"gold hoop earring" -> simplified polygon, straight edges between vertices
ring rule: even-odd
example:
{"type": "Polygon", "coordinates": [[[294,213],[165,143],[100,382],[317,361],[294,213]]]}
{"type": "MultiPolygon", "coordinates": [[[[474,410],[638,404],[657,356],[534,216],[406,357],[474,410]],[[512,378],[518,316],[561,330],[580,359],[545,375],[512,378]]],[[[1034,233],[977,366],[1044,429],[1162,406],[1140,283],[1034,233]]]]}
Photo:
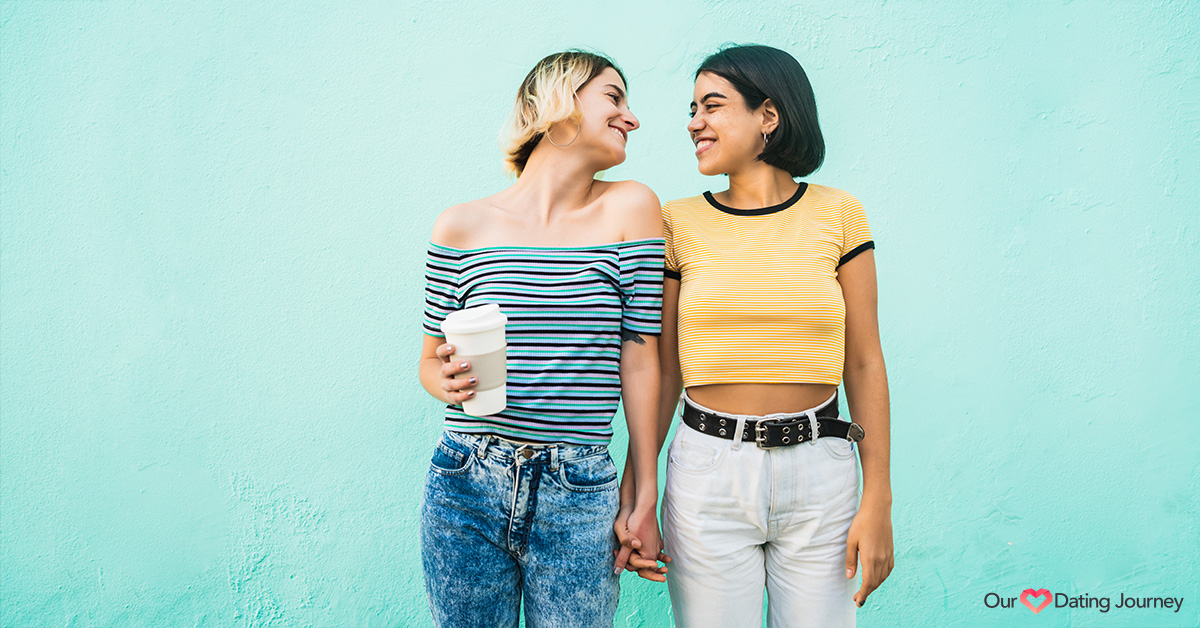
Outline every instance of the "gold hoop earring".
{"type": "Polygon", "coordinates": [[[554,142],[550,134],[552,127],[548,127],[545,133],[545,136],[550,143],[558,147],[567,147],[571,145],[579,136],[581,130],[582,124],[580,123],[577,127],[577,132],[573,139],[566,144],[560,145],[554,142]]]}

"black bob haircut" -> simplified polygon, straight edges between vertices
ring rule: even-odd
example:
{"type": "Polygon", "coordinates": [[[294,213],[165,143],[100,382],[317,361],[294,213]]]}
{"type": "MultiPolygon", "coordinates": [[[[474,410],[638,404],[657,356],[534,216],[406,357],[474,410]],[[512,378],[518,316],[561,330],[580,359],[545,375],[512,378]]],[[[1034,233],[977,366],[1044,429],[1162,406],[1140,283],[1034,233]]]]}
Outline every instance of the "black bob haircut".
{"type": "Polygon", "coordinates": [[[696,71],[694,79],[706,72],[722,77],[731,83],[744,99],[749,109],[754,110],[769,98],[774,104],[779,114],[779,124],[757,159],[786,171],[793,177],[803,177],[817,170],[823,162],[825,151],[824,141],[819,127],[815,98],[809,81],[801,65],[788,52],[764,45],[738,45],[724,48],[706,58],[696,71]]]}

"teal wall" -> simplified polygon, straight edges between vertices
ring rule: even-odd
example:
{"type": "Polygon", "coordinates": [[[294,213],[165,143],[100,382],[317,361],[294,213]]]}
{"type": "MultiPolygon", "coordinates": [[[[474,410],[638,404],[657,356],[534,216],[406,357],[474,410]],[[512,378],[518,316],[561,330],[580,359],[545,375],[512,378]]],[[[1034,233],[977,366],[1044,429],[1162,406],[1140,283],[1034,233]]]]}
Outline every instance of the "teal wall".
{"type": "MultiPolygon", "coordinates": [[[[788,49],[805,65],[816,91],[830,156],[811,181],[848,189],[864,201],[878,245],[881,330],[892,390],[895,572],[858,614],[860,626],[1200,626],[1200,367],[1200,6],[1195,2],[878,2],[819,0],[800,4],[681,1],[594,3],[295,3],[6,0],[0,3],[0,419],[0,626],[427,626],[416,535],[418,498],[441,409],[416,383],[423,247],[439,210],[506,185],[495,139],[518,83],[541,55],[573,45],[602,49],[623,64],[642,129],[631,135],[628,161],[605,176],[644,180],[665,200],[723,186],[697,174],[685,128],[693,67],[722,42],[762,42],[788,49]],[[988,610],[985,593],[1015,596],[1028,587],[1095,596],[1182,596],[1184,611],[988,610]]],[[[625,576],[618,626],[670,626],[666,588],[625,576]]]]}

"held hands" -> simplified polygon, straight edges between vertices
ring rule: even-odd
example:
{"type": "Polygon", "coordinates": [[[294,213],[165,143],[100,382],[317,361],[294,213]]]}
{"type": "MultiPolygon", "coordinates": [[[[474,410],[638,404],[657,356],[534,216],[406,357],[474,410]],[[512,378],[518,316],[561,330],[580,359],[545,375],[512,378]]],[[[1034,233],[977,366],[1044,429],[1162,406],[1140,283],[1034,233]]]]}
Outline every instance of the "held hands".
{"type": "Polygon", "coordinates": [[[865,604],[868,595],[878,588],[894,568],[894,553],[890,506],[876,503],[868,500],[863,502],[853,520],[848,533],[846,559],[846,578],[854,578],[856,564],[861,561],[863,569],[863,581],[859,591],[852,597],[859,608],[865,604]]]}
{"type": "Polygon", "coordinates": [[[473,398],[475,394],[474,388],[478,382],[476,377],[457,379],[453,377],[470,369],[470,364],[466,361],[450,362],[450,357],[456,349],[450,344],[442,344],[437,348],[436,353],[443,363],[440,370],[441,380],[440,384],[445,398],[449,403],[462,406],[463,401],[473,398]]]}
{"type": "Polygon", "coordinates": [[[663,547],[653,504],[646,508],[639,508],[623,497],[614,528],[621,547],[614,552],[615,560],[615,571],[619,573],[623,569],[637,572],[641,578],[658,582],[665,582],[666,565],[659,566],[658,562],[671,563],[671,558],[662,552],[663,547]]]}

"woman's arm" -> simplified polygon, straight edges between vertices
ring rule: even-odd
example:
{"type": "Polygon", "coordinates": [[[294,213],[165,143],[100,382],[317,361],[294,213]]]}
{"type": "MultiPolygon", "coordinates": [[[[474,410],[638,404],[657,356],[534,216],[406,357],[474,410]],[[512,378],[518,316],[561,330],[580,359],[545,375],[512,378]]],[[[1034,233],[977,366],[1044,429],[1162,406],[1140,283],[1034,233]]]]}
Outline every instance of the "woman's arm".
{"type": "MultiPolygon", "coordinates": [[[[677,307],[680,281],[673,278],[665,278],[663,292],[662,330],[658,343],[658,357],[661,386],[656,439],[655,460],[661,451],[677,409],[682,389],[682,382],[678,357],[677,330],[677,307]]],[[[629,568],[637,571],[642,578],[664,582],[667,567],[658,567],[656,558],[666,563],[671,562],[671,558],[660,551],[657,556],[645,556],[640,553],[631,554],[631,550],[640,550],[642,546],[641,540],[630,532],[627,522],[634,509],[637,497],[636,475],[633,470],[632,438],[621,485],[621,507],[615,528],[622,546],[616,565],[618,570],[626,566],[625,560],[627,556],[629,568]]]]}
{"type": "Polygon", "coordinates": [[[680,280],[668,277],[664,279],[663,298],[662,332],[659,344],[659,360],[661,384],[661,399],[658,416],[658,449],[660,452],[670,430],[679,404],[682,391],[682,381],[678,350],[678,336],[677,332],[680,280]]]}
{"type": "Polygon", "coordinates": [[[861,608],[867,597],[887,578],[894,565],[894,555],[891,516],[892,495],[890,481],[890,416],[887,378],[879,334],[877,307],[877,284],[873,250],[866,250],[839,267],[838,274],[846,307],[846,349],[843,380],[851,416],[865,430],[865,438],[858,444],[863,476],[863,491],[859,510],[851,526],[847,544],[847,578],[853,578],[858,561],[863,565],[863,584],[853,598],[861,608]]]}
{"type": "MultiPolygon", "coordinates": [[[[658,343],[658,352],[661,386],[657,428],[657,442],[656,455],[661,452],[676,412],[682,391],[682,381],[678,356],[677,314],[680,281],[669,277],[664,279],[663,296],[662,331],[658,343]]],[[[636,489],[632,467],[632,457],[628,455],[621,488],[621,504],[633,504],[636,493],[636,489]]]]}
{"type": "MultiPolygon", "coordinates": [[[[613,527],[622,545],[616,555],[615,568],[617,572],[627,567],[638,571],[642,577],[658,581],[665,581],[656,559],[662,548],[657,520],[657,459],[658,453],[657,416],[660,401],[659,362],[659,338],[650,334],[642,334],[623,328],[620,373],[623,403],[629,434],[629,445],[621,486],[621,507],[613,527]]],[[[647,186],[634,182],[620,182],[615,190],[621,211],[614,219],[624,225],[622,240],[634,240],[663,237],[661,207],[656,196],[647,186]]]]}
{"type": "MultiPolygon", "coordinates": [[[[425,333],[418,368],[419,381],[428,393],[443,403],[460,405],[475,394],[472,388],[477,384],[476,378],[462,379],[453,379],[453,375],[469,370],[469,362],[450,364],[449,357],[454,351],[453,347],[445,342],[444,338],[425,333]]],[[[441,213],[433,226],[431,242],[446,246],[459,246],[463,235],[462,223],[470,217],[462,205],[454,205],[441,213]]],[[[426,290],[426,326],[435,329],[451,305],[444,297],[438,298],[427,279],[426,290]],[[441,311],[439,315],[429,318],[430,311],[441,311]]]]}

